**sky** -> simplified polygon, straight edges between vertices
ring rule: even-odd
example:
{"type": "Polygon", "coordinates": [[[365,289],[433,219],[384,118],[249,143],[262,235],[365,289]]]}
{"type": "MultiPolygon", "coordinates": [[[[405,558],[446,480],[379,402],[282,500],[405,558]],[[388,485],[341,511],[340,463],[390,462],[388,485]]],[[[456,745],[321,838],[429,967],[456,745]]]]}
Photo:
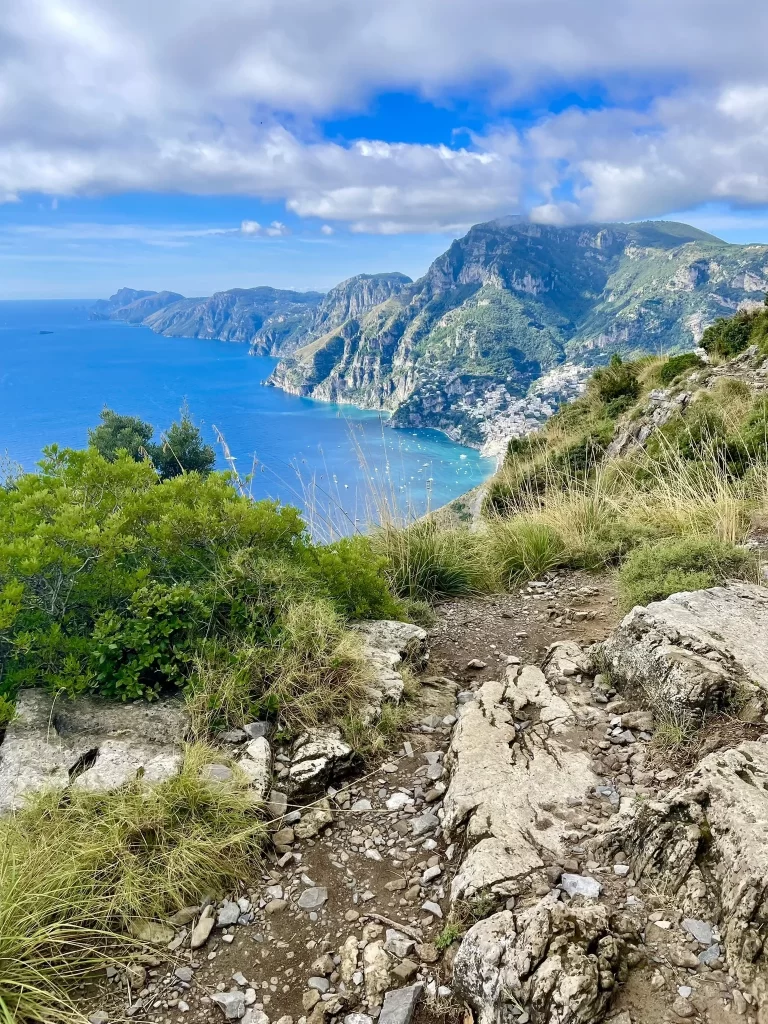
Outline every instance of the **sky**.
{"type": "Polygon", "coordinates": [[[768,4],[751,0],[390,0],[3,0],[0,24],[0,298],[80,298],[106,296],[122,286],[171,289],[190,296],[258,284],[322,290],[355,273],[398,270],[415,277],[473,223],[513,213],[551,224],[679,218],[734,242],[768,242],[768,4]]]}

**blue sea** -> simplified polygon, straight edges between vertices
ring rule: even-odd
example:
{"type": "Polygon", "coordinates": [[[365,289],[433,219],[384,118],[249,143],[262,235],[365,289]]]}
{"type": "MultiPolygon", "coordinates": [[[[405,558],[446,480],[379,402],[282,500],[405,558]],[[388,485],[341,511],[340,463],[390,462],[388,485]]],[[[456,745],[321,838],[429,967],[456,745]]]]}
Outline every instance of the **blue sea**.
{"type": "Polygon", "coordinates": [[[494,470],[493,462],[435,432],[391,429],[381,414],[299,398],[262,385],[276,362],[273,358],[249,357],[246,345],[194,339],[165,339],[146,328],[88,320],[88,301],[0,301],[0,456],[32,471],[45,445],[85,447],[88,428],[98,423],[100,410],[106,405],[122,413],[140,416],[161,430],[168,427],[185,401],[208,442],[216,448],[218,467],[226,468],[222,448],[215,438],[214,425],[224,437],[240,473],[253,477],[248,487],[255,498],[270,497],[302,506],[316,535],[362,528],[376,515],[371,506],[396,503],[401,513],[417,514],[443,504],[481,482],[494,470]]]}

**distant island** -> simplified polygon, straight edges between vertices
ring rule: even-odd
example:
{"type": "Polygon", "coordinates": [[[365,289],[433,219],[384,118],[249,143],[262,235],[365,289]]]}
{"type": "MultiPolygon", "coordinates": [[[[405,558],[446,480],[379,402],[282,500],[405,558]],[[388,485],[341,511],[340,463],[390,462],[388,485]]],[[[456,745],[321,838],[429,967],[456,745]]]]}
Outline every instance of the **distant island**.
{"type": "Polygon", "coordinates": [[[92,307],[91,317],[144,325],[165,336],[208,338],[249,344],[251,353],[281,358],[268,383],[295,394],[393,412],[393,426],[438,428],[454,439],[497,455],[511,436],[521,436],[542,423],[562,402],[578,395],[588,374],[616,353],[628,356],[692,349],[715,318],[762,304],[768,285],[768,245],[733,245],[688,225],[668,221],[556,227],[509,218],[477,225],[449,247],[417,282],[400,273],[362,274],[341,283],[325,294],[260,287],[219,292],[208,298],[186,298],[174,292],[123,289],[92,307]]]}
{"type": "Polygon", "coordinates": [[[54,333],[53,331],[47,330],[41,330],[37,333],[39,333],[39,335],[49,335],[54,333]]]}

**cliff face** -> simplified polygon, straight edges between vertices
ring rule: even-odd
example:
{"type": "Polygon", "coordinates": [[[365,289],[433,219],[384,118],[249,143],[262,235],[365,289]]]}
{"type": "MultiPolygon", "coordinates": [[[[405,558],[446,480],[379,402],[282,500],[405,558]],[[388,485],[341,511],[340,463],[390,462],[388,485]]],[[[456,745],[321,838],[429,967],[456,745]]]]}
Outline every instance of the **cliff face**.
{"type": "Polygon", "coordinates": [[[317,310],[309,333],[316,339],[340,327],[350,319],[358,317],[384,302],[392,296],[400,293],[413,282],[407,275],[396,273],[366,274],[358,275],[343,282],[331,289],[324,297],[317,310]]]}
{"type": "Polygon", "coordinates": [[[315,314],[323,297],[320,292],[300,292],[263,287],[248,289],[235,289],[200,298],[187,298],[175,292],[144,292],[126,288],[121,289],[107,300],[100,300],[90,310],[91,319],[112,319],[145,326],[164,336],[213,339],[250,344],[253,354],[282,354],[306,340],[313,324],[315,314]]]}
{"type": "Polygon", "coordinates": [[[305,338],[323,294],[316,292],[298,292],[267,287],[248,289],[234,289],[201,299],[186,299],[171,304],[146,318],[144,324],[158,333],[172,337],[189,337],[213,339],[250,344],[254,355],[275,354],[289,350],[291,344],[305,338]]]}
{"type": "Polygon", "coordinates": [[[113,310],[109,318],[135,324],[141,324],[150,316],[170,305],[179,301],[187,301],[181,294],[169,291],[163,291],[142,296],[126,305],[113,310]]]}
{"type": "MultiPolygon", "coordinates": [[[[706,324],[741,305],[761,302],[768,285],[768,247],[731,245],[686,225],[663,222],[560,228],[509,221],[477,225],[435,261],[421,280],[403,287],[370,311],[353,314],[280,362],[269,382],[293,393],[394,411],[397,426],[436,426],[457,439],[478,445],[484,442],[482,423],[489,417],[524,413],[532,385],[544,376],[556,381],[560,367],[566,389],[572,388],[574,375],[605,362],[615,350],[628,355],[693,348],[706,324]]],[[[557,386],[549,393],[555,408],[559,399],[557,386]]]]}
{"type": "Polygon", "coordinates": [[[112,318],[112,314],[142,298],[156,295],[156,292],[147,290],[139,290],[128,288],[121,288],[108,299],[98,300],[91,308],[89,312],[89,319],[100,320],[112,318]]]}

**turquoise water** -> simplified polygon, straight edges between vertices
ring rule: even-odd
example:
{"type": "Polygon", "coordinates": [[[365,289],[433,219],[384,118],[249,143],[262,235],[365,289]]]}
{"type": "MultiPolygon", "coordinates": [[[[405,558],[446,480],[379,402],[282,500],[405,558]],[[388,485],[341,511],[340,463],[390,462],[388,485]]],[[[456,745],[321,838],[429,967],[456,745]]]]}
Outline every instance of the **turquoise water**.
{"type": "Polygon", "coordinates": [[[251,486],[254,497],[273,497],[302,506],[313,518],[313,526],[320,534],[329,521],[346,532],[369,519],[371,485],[417,513],[441,505],[478,484],[493,470],[492,460],[482,459],[476,451],[455,444],[437,432],[390,429],[379,414],[295,397],[260,385],[275,364],[275,359],[250,357],[244,345],[194,339],[172,339],[120,323],[88,321],[86,302],[51,301],[47,302],[0,302],[0,454],[32,470],[44,445],[52,443],[81,448],[105,404],[123,413],[137,415],[162,428],[168,427],[185,399],[208,441],[216,448],[219,467],[226,468],[221,450],[214,437],[214,425],[222,432],[242,474],[255,469],[251,486]]]}

